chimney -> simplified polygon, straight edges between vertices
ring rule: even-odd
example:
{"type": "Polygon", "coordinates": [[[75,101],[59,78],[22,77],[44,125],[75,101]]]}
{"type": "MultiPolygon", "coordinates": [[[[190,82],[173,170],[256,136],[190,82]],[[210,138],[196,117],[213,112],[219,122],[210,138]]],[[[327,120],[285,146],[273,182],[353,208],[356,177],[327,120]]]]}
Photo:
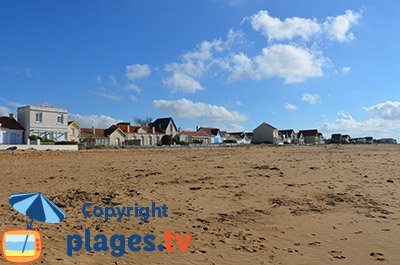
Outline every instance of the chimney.
{"type": "Polygon", "coordinates": [[[92,134],[95,135],[95,131],[96,131],[94,126],[92,126],[92,134]]]}
{"type": "Polygon", "coordinates": [[[154,135],[155,133],[155,127],[152,127],[152,131],[154,135]]]}
{"type": "Polygon", "coordinates": [[[199,126],[196,126],[196,131],[198,131],[199,130],[199,126]]]}
{"type": "Polygon", "coordinates": [[[14,117],[13,113],[9,113],[9,117],[12,119],[14,119],[14,117]]]}
{"type": "Polygon", "coordinates": [[[127,133],[130,133],[130,124],[128,124],[127,127],[127,133]]]}

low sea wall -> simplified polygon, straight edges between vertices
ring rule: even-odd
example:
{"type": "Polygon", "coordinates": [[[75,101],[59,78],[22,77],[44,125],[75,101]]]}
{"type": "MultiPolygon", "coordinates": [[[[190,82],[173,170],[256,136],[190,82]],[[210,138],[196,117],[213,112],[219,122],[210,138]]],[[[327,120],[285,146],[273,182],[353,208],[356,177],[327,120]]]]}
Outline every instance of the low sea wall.
{"type": "Polygon", "coordinates": [[[14,149],[19,150],[27,150],[32,149],[40,151],[45,151],[49,150],[54,151],[78,151],[78,145],[0,145],[0,150],[14,149]]]}

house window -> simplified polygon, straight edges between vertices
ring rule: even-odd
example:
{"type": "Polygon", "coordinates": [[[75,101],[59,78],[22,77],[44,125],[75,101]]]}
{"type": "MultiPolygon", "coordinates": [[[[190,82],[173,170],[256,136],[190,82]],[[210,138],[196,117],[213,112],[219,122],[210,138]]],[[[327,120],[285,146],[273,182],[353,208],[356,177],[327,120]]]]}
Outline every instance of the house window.
{"type": "Polygon", "coordinates": [[[57,123],[59,124],[63,124],[64,122],[64,116],[62,114],[58,114],[60,115],[57,115],[57,123]]]}
{"type": "Polygon", "coordinates": [[[37,122],[41,123],[43,119],[43,113],[36,113],[35,120],[37,122]]]}

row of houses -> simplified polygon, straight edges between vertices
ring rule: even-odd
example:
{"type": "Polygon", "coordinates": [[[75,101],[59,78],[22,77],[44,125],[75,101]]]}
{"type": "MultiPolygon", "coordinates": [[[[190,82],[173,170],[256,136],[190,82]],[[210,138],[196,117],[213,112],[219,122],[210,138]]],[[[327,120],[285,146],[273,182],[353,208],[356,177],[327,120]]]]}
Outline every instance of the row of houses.
{"type": "Polygon", "coordinates": [[[353,138],[349,135],[345,134],[343,135],[339,133],[335,133],[337,134],[332,134],[331,139],[328,140],[329,143],[342,144],[393,144],[397,144],[397,140],[393,138],[389,138],[375,139],[374,138],[370,136],[366,137],[361,137],[353,138]]]}
{"type": "MultiPolygon", "coordinates": [[[[224,143],[243,144],[263,144],[309,144],[313,145],[325,143],[323,135],[316,129],[294,131],[293,129],[280,130],[267,123],[262,123],[251,132],[229,132],[210,127],[198,127],[194,130],[179,130],[172,117],[160,118],[148,124],[142,125],[133,125],[128,122],[122,122],[114,124],[107,128],[84,128],[76,121],[68,121],[68,110],[49,106],[40,106],[31,105],[18,108],[18,122],[13,115],[0,117],[0,144],[30,144],[34,141],[61,142],[74,142],[79,143],[87,147],[102,146],[136,145],[147,146],[160,145],[164,136],[168,136],[179,144],[189,143],[198,144],[220,144],[224,143]]],[[[333,134],[329,142],[334,143],[343,143],[360,142],[373,143],[373,137],[358,138],[352,139],[349,135],[333,134]]],[[[395,138],[380,139],[380,143],[396,143],[395,138]]]]}
{"type": "Polygon", "coordinates": [[[305,144],[317,144],[321,142],[322,136],[317,130],[306,130],[295,133],[294,130],[279,130],[267,123],[263,123],[251,132],[231,132],[223,131],[218,128],[204,127],[197,127],[196,130],[179,130],[172,117],[157,119],[146,125],[133,125],[128,122],[121,122],[113,125],[108,128],[88,128],[82,127],[77,121],[68,121],[68,110],[51,106],[33,105],[18,107],[18,122],[11,113],[9,117],[0,117],[0,144],[30,144],[34,141],[59,142],[73,142],[80,143],[88,147],[98,146],[103,145],[107,146],[130,145],[146,145],[151,146],[161,144],[163,136],[168,135],[178,143],[218,144],[225,143],[243,144],[258,143],[268,143],[275,144],[282,143],[305,144]]]}
{"type": "Polygon", "coordinates": [[[253,136],[252,143],[261,144],[261,143],[278,144],[310,144],[315,145],[324,143],[324,139],[322,134],[316,129],[300,130],[296,133],[293,129],[279,130],[273,126],[267,123],[263,123],[253,130],[253,136]]]}

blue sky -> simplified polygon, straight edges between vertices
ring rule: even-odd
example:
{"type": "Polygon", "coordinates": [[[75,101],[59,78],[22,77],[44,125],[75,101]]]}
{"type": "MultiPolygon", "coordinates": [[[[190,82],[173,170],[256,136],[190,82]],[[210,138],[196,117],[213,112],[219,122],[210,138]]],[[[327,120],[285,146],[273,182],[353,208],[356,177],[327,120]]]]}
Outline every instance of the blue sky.
{"type": "Polygon", "coordinates": [[[250,131],[264,121],[282,129],[292,128],[297,129],[318,128],[328,136],[334,132],[349,133],[353,136],[400,137],[399,66],[398,37],[400,1],[264,1],[259,0],[135,1],[4,1],[0,2],[0,116],[14,110],[20,105],[44,103],[67,108],[74,119],[86,126],[94,125],[104,127],[121,120],[133,122],[134,117],[158,117],[173,116],[178,126],[187,129],[200,125],[218,126],[224,129],[250,131]]]}

